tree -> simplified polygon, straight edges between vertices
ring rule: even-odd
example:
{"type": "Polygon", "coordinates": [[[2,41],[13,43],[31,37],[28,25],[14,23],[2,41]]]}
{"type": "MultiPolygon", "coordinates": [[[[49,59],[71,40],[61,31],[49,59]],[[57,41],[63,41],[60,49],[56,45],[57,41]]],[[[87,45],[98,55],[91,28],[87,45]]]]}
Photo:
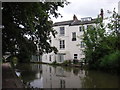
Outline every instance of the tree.
{"type": "Polygon", "coordinates": [[[85,44],[85,48],[84,52],[85,56],[85,59],[88,63],[90,68],[98,69],[100,68],[110,70],[118,70],[120,66],[120,59],[119,61],[120,55],[120,30],[119,32],[120,23],[118,23],[119,18],[118,14],[117,14],[114,9],[112,16],[110,18],[109,16],[110,22],[106,25],[104,25],[104,24],[101,19],[101,18],[98,17],[97,21],[96,19],[96,26],[91,26],[86,30],[84,30],[83,41],[85,44]],[[108,30],[110,31],[107,31],[108,30]]]}
{"type": "Polygon", "coordinates": [[[35,53],[37,49],[38,46],[39,48],[40,55],[41,54],[45,53],[44,52],[48,53],[54,51],[56,54],[57,50],[55,47],[50,46],[50,42],[49,41],[51,37],[50,36],[51,33],[55,38],[56,31],[52,29],[52,26],[53,24],[51,20],[48,19],[50,19],[50,15],[52,15],[57,18],[60,14],[61,13],[57,13],[58,7],[64,7],[65,4],[68,4],[67,0],[66,2],[33,2],[29,3],[23,2],[10,2],[8,3],[6,2],[2,4],[2,22],[3,26],[2,35],[2,46],[3,48],[2,53],[4,56],[5,52],[10,52],[12,56],[13,55],[16,55],[16,52],[20,53],[18,54],[19,58],[24,59],[26,58],[29,59],[31,55],[35,53]]]}

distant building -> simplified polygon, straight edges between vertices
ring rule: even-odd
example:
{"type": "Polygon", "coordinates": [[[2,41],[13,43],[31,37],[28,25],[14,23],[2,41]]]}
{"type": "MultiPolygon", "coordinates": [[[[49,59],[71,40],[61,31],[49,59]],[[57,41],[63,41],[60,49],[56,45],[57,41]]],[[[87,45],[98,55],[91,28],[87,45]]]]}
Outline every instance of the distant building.
{"type": "Polygon", "coordinates": [[[83,58],[85,57],[82,51],[84,48],[84,44],[81,38],[83,37],[83,29],[87,29],[90,25],[95,25],[95,21],[97,20],[90,18],[92,17],[81,18],[81,20],[78,20],[76,16],[77,15],[74,15],[72,20],[67,21],[59,22],[54,23],[53,29],[54,28],[57,32],[59,34],[57,34],[55,39],[52,35],[51,38],[51,45],[56,47],[58,49],[58,53],[56,54],[52,53],[54,52],[47,54],[43,54],[42,58],[42,62],[53,63],[51,62],[56,61],[57,63],[61,63],[65,61],[65,60],[69,60],[73,61],[75,59],[79,61],[83,58]]]}

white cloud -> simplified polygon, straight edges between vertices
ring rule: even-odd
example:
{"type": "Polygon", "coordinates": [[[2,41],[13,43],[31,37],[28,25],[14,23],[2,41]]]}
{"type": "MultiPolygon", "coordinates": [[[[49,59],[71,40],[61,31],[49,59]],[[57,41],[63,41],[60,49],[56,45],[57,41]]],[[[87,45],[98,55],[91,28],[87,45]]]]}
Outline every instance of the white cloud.
{"type": "Polygon", "coordinates": [[[96,16],[100,13],[100,9],[103,8],[104,12],[104,15],[107,16],[107,10],[108,10],[112,11],[115,7],[117,12],[118,8],[118,3],[120,0],[67,0],[72,3],[68,5],[63,8],[59,8],[58,11],[59,12],[63,15],[63,18],[60,18],[60,17],[56,19],[54,17],[53,21],[56,22],[61,21],[72,20],[73,15],[75,14],[78,18],[79,19],[85,17],[94,17],[92,18],[98,17],[96,16]]]}

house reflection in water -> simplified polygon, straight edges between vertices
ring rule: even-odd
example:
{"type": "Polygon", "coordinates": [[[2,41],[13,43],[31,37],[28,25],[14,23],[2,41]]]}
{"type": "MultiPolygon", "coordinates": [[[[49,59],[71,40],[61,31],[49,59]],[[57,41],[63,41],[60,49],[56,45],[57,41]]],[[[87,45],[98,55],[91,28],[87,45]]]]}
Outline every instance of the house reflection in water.
{"type": "MultiPolygon", "coordinates": [[[[18,72],[17,70],[16,72],[19,77],[21,77],[22,80],[26,86],[26,87],[33,88],[81,88],[81,82],[79,76],[81,76],[81,74],[78,74],[79,71],[69,68],[64,68],[59,66],[55,67],[47,65],[35,64],[29,64],[31,65],[27,64],[27,65],[25,64],[23,65],[19,65],[17,66],[22,66],[22,68],[15,67],[17,68],[15,69],[20,71],[18,72]],[[74,73],[77,72],[77,74],[74,73]]],[[[82,73],[83,77],[85,73],[82,73]]]]}
{"type": "Polygon", "coordinates": [[[32,71],[36,71],[35,78],[36,76],[36,79],[30,83],[33,88],[43,88],[43,81],[42,70],[42,66],[38,64],[33,64],[32,67],[32,71]]]}
{"type": "Polygon", "coordinates": [[[37,55],[32,55],[31,58],[31,62],[42,62],[42,57],[43,56],[39,55],[35,54],[37,55]]]}
{"type": "MultiPolygon", "coordinates": [[[[81,83],[80,79],[79,75],[80,76],[82,77],[83,76],[85,75],[83,75],[82,76],[81,75],[80,73],[80,75],[79,74],[75,75],[73,72],[73,70],[69,71],[67,71],[63,68],[58,66],[56,67],[42,65],[44,66],[42,66],[43,70],[43,87],[48,88],[81,88],[81,83]]],[[[82,74],[84,74],[86,73],[84,71],[82,74]]],[[[80,70],[79,68],[78,70],[80,70]]]]}
{"type": "Polygon", "coordinates": [[[119,86],[119,80],[117,75],[110,75],[110,74],[97,71],[90,71],[83,69],[83,70],[79,68],[62,67],[58,66],[54,66],[39,64],[24,64],[20,65],[17,65],[15,70],[16,70],[17,75],[18,75],[26,86],[26,87],[33,88],[118,88],[119,86]]]}

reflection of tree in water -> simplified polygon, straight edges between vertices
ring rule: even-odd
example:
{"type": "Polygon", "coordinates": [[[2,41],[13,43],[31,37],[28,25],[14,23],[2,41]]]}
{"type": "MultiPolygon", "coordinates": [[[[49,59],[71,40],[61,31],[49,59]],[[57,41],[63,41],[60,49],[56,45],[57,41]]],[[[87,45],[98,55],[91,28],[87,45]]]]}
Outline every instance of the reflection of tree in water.
{"type": "Polygon", "coordinates": [[[27,82],[30,82],[34,80],[35,78],[36,80],[36,73],[38,72],[30,71],[22,71],[21,73],[21,77],[24,82],[25,85],[27,82]]]}
{"type": "Polygon", "coordinates": [[[117,77],[113,75],[113,76],[109,74],[100,72],[98,71],[86,71],[85,77],[84,77],[81,79],[82,83],[81,83],[83,88],[116,88],[117,87],[118,88],[119,87],[118,82],[118,78],[117,77]]]}
{"type": "Polygon", "coordinates": [[[32,66],[31,65],[31,64],[22,63],[18,63],[15,68],[19,70],[20,71],[25,71],[26,70],[31,71],[32,66]]]}
{"type": "Polygon", "coordinates": [[[67,72],[71,72],[72,70],[72,68],[70,67],[63,67],[63,69],[67,72]]]}
{"type": "Polygon", "coordinates": [[[80,70],[79,68],[73,68],[73,73],[76,75],[78,75],[80,70]]]}
{"type": "MultiPolygon", "coordinates": [[[[37,66],[36,69],[34,66],[36,65],[30,64],[18,64],[17,66],[16,64],[16,69],[21,73],[20,76],[23,81],[23,82],[27,87],[31,88],[30,83],[31,82],[36,79],[37,79],[36,76],[37,72],[38,73],[37,69],[38,70],[37,66]],[[33,70],[33,68],[34,68],[34,69],[33,70]]],[[[39,70],[40,74],[42,74],[41,70],[40,72],[39,70]]]]}

